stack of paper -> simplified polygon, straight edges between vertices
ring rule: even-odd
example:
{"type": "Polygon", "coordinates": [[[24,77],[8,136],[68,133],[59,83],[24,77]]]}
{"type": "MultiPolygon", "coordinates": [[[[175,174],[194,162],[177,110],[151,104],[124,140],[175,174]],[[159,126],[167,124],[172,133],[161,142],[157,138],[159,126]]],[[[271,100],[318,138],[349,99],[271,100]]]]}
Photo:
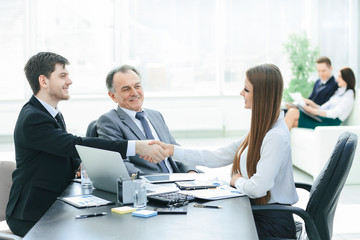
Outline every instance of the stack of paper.
{"type": "Polygon", "coordinates": [[[241,193],[238,190],[227,185],[223,185],[213,189],[200,190],[182,191],[180,192],[186,194],[187,194],[192,196],[196,198],[207,200],[216,200],[244,196],[246,195],[241,193]]]}
{"type": "Polygon", "coordinates": [[[289,93],[289,94],[295,102],[297,104],[301,106],[304,106],[305,104],[304,100],[301,94],[302,93],[296,92],[294,93],[289,93]]]}

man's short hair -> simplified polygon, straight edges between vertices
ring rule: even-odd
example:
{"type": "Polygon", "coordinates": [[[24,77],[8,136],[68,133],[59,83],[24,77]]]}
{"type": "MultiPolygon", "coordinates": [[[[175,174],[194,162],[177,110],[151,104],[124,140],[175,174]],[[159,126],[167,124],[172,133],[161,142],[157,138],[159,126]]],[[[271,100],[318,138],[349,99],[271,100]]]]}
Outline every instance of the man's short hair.
{"type": "Polygon", "coordinates": [[[39,52],[39,53],[31,57],[26,64],[24,68],[25,74],[34,95],[38,93],[40,89],[39,78],[40,75],[44,75],[48,79],[53,71],[54,72],[56,63],[57,64],[61,64],[64,66],[70,64],[68,60],[65,58],[57,54],[49,52],[39,52]]]}
{"type": "Polygon", "coordinates": [[[330,68],[331,66],[331,62],[329,58],[327,57],[323,57],[325,56],[318,58],[316,62],[317,64],[324,63],[330,68]]]}
{"type": "Polygon", "coordinates": [[[106,85],[109,92],[114,92],[113,83],[113,78],[116,73],[119,72],[125,73],[129,71],[134,71],[141,79],[141,77],[138,71],[133,67],[129,65],[123,65],[119,67],[117,67],[111,70],[108,74],[106,78],[106,85]]]}

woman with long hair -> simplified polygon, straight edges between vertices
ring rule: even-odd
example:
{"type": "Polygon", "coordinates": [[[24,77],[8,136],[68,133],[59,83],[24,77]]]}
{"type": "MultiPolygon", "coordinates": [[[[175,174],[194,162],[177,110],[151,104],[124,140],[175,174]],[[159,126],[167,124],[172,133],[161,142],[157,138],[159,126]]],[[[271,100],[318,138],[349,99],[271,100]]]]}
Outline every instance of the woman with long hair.
{"type": "MultiPolygon", "coordinates": [[[[231,180],[230,185],[236,187],[240,192],[249,196],[252,204],[282,204],[291,205],[297,202],[298,196],[295,189],[292,165],[290,141],[290,135],[284,120],[284,114],[280,109],[283,91],[283,79],[279,69],[274,64],[263,64],[249,69],[246,73],[245,86],[240,95],[245,99],[245,109],[251,109],[251,124],[249,133],[236,142],[213,151],[209,150],[190,149],[159,142],[175,160],[211,167],[219,167],[228,165],[233,163],[231,180]]],[[[255,222],[260,239],[267,237],[295,238],[295,226],[292,214],[272,212],[254,213],[255,222]]]]}
{"type": "Polygon", "coordinates": [[[285,117],[285,121],[290,131],[294,127],[308,128],[313,129],[318,126],[335,126],[340,125],[343,121],[347,119],[351,113],[354,104],[355,92],[355,77],[353,72],[350,68],[346,67],[340,70],[338,76],[336,80],[339,88],[329,100],[320,106],[315,103],[309,99],[304,99],[306,105],[302,107],[307,112],[305,113],[296,108],[290,108],[285,117]],[[305,114],[308,113],[319,117],[321,121],[316,120],[305,114]]]}

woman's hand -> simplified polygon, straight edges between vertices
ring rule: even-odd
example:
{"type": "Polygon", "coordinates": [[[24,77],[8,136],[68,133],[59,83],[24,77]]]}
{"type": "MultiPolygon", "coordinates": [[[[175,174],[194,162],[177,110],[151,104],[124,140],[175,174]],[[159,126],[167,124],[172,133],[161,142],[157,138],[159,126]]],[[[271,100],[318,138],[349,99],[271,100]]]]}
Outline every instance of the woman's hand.
{"type": "Polygon", "coordinates": [[[242,177],[243,176],[239,173],[237,173],[233,175],[231,179],[230,184],[231,186],[235,187],[235,183],[238,179],[242,177]]]}
{"type": "Polygon", "coordinates": [[[304,98],[304,100],[305,104],[316,109],[317,108],[319,107],[316,103],[309,99],[304,98]]]}
{"type": "MultiPolygon", "coordinates": [[[[166,152],[168,156],[172,156],[174,152],[174,145],[172,144],[166,144],[160,141],[156,140],[152,140],[147,142],[148,145],[158,145],[166,152]]],[[[147,161],[151,163],[155,163],[156,164],[161,162],[155,159],[150,156],[140,155],[140,157],[147,161]]]]}
{"type": "Polygon", "coordinates": [[[309,113],[315,115],[317,115],[318,110],[310,106],[305,105],[304,107],[303,105],[304,110],[309,113]]]}
{"type": "Polygon", "coordinates": [[[172,144],[167,144],[157,140],[152,140],[154,141],[150,141],[149,144],[150,145],[157,144],[163,148],[167,153],[169,156],[173,156],[174,152],[174,145],[172,144]]]}

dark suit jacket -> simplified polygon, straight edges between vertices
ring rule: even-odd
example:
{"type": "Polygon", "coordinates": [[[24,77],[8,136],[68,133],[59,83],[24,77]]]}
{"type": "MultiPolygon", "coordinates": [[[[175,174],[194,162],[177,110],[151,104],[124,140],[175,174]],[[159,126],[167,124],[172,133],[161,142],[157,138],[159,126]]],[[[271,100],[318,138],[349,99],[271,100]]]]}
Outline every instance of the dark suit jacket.
{"type": "MultiPolygon", "coordinates": [[[[115,140],[145,140],[147,139],[132,119],[118,106],[117,109],[113,109],[101,116],[97,122],[97,132],[100,138],[115,140]]],[[[155,130],[159,138],[163,142],[179,145],[172,136],[160,112],[150,109],[146,109],[147,116],[155,130]]],[[[162,173],[160,166],[149,162],[137,156],[134,156],[124,160],[124,162],[130,175],[139,171],[142,173],[147,174],[162,173]]],[[[170,156],[169,161],[175,173],[192,171],[197,171],[195,166],[189,166],[179,162],[174,162],[170,156]]]]}
{"type": "Polygon", "coordinates": [[[309,99],[313,100],[316,104],[321,105],[328,101],[338,88],[338,85],[333,75],[326,83],[324,86],[320,86],[321,84],[321,80],[319,79],[316,81],[312,92],[309,98],[309,99]]]}
{"type": "Polygon", "coordinates": [[[119,141],[113,142],[108,140],[96,138],[83,138],[72,135],[61,129],[58,123],[34,96],[23,107],[20,113],[15,127],[14,138],[17,167],[12,176],[13,182],[6,211],[6,215],[15,219],[33,222],[38,221],[41,217],[55,201],[58,196],[65,190],[68,185],[70,179],[74,179],[74,174],[80,163],[79,157],[75,148],[75,144],[106,149],[120,152],[123,158],[126,158],[127,141],[119,141]]]}

